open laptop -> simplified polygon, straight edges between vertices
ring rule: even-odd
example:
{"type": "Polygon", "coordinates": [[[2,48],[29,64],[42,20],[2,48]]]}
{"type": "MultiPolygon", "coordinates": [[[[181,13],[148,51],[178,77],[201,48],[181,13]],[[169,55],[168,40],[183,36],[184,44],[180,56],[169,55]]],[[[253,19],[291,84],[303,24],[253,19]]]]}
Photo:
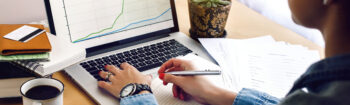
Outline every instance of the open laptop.
{"type": "Polygon", "coordinates": [[[161,64],[170,59],[175,57],[193,53],[210,61],[209,57],[200,44],[179,31],[178,23],[174,0],[45,0],[51,32],[59,37],[66,39],[68,43],[72,43],[75,47],[81,47],[86,49],[86,59],[83,61],[66,68],[65,70],[79,86],[99,104],[106,105],[114,105],[120,103],[115,98],[97,86],[97,80],[105,80],[98,76],[99,70],[104,70],[103,66],[107,64],[119,66],[123,62],[127,62],[134,66],[140,71],[145,74],[156,74],[158,69],[161,64]]]}

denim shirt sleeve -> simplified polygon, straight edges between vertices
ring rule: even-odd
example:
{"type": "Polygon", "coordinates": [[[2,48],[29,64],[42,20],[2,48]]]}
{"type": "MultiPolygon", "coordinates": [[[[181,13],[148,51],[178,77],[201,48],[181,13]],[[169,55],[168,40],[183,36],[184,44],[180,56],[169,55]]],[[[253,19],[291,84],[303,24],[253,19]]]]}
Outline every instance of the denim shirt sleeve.
{"type": "Polygon", "coordinates": [[[139,94],[127,97],[121,99],[120,104],[121,105],[158,105],[158,104],[154,95],[150,93],[146,93],[148,94],[139,94]]]}
{"type": "Polygon", "coordinates": [[[279,103],[279,99],[275,97],[269,95],[265,93],[261,92],[251,89],[243,88],[237,95],[234,101],[233,105],[275,105],[279,103]]]}

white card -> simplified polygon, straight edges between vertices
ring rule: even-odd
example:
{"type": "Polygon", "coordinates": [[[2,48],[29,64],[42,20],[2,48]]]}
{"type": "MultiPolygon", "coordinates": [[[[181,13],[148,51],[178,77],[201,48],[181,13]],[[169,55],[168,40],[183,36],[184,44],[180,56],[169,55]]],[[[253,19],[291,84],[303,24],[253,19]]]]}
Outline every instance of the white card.
{"type": "Polygon", "coordinates": [[[42,33],[46,31],[38,28],[25,25],[15,30],[4,36],[4,38],[5,38],[18,41],[22,42],[26,42],[41,34],[42,33]]]}

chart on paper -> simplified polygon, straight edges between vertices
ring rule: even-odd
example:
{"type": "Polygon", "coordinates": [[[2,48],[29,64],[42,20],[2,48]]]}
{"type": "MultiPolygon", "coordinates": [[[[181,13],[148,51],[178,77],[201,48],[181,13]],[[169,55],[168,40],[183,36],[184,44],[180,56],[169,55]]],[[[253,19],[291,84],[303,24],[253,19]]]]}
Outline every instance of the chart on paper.
{"type": "Polygon", "coordinates": [[[76,43],[88,40],[105,36],[142,27],[166,21],[172,20],[171,10],[169,0],[62,0],[63,2],[67,23],[67,27],[72,43],[76,43]]]}

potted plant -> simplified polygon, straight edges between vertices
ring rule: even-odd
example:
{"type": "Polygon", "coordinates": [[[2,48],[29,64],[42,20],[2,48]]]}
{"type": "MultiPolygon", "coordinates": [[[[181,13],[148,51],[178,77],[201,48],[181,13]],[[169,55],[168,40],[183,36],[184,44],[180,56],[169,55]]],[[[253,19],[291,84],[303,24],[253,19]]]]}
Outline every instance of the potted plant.
{"type": "Polygon", "coordinates": [[[226,36],[225,26],[229,13],[231,6],[231,0],[188,0],[189,6],[190,23],[191,23],[190,35],[193,39],[198,40],[198,38],[221,38],[226,36]]]}

